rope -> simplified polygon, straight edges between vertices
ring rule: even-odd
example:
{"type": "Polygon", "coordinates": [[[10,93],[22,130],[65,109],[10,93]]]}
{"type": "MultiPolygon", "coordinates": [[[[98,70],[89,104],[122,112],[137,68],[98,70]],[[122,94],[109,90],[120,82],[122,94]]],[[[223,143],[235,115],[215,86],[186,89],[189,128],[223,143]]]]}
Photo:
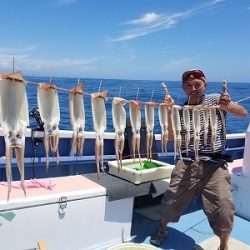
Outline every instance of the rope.
{"type": "Polygon", "coordinates": [[[238,100],[240,101],[236,101],[236,103],[238,103],[248,99],[250,99],[250,96],[245,98],[238,100]]]}
{"type": "MultiPolygon", "coordinates": [[[[202,105],[196,105],[192,106],[190,105],[186,105],[189,109],[198,108],[217,108],[219,109],[220,107],[219,105],[211,106],[200,104],[202,105]]],[[[55,88],[53,86],[53,89],[63,92],[71,93],[71,90],[63,88],[61,88],[56,86],[55,88]]],[[[40,86],[40,84],[35,82],[29,81],[25,81],[27,84],[38,87],[40,86]]],[[[169,94],[169,92],[165,83],[162,83],[162,86],[166,94],[169,94]]],[[[85,92],[83,93],[78,93],[80,94],[88,96],[91,96],[91,94],[85,92]]],[[[115,97],[105,97],[106,101],[115,99],[113,98],[115,97]]],[[[250,97],[248,97],[243,99],[242,99],[237,102],[237,103],[246,99],[250,98],[250,97]]],[[[185,106],[178,105],[179,109],[181,109],[185,106]]],[[[137,94],[137,99],[139,94],[139,89],[138,87],[137,94]]],[[[140,102],[140,103],[145,105],[148,102],[140,102]]],[[[159,103],[158,103],[159,105],[161,104],[159,103]]],[[[101,86],[101,81],[100,84],[101,86]]],[[[153,96],[153,91],[152,94],[153,96]]],[[[128,102],[129,104],[129,101],[128,102]]]]}
{"type": "MultiPolygon", "coordinates": [[[[71,93],[71,90],[63,88],[62,88],[56,86],[55,88],[52,88],[57,90],[63,92],[71,93]]],[[[26,81],[27,84],[38,87],[40,86],[39,83],[28,81],[26,81]]],[[[85,95],[89,96],[92,94],[84,93],[82,94],[85,95]]],[[[80,94],[82,93],[77,93],[80,94]]]]}

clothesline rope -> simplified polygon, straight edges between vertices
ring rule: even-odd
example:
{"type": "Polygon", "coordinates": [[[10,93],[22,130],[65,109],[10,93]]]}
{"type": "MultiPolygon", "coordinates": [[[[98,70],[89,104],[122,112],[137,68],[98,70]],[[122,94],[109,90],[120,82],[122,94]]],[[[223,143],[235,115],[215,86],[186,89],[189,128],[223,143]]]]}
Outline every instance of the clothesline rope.
{"type": "MultiPolygon", "coordinates": [[[[70,93],[72,92],[72,91],[68,89],[55,86],[54,90],[55,89],[59,91],[70,93]]],[[[35,82],[29,81],[25,81],[26,83],[27,84],[38,87],[40,86],[40,84],[35,82]]],[[[84,92],[82,93],[77,93],[80,94],[88,96],[91,96],[91,94],[84,92]]],[[[107,97],[104,99],[108,100],[112,100],[115,98],[113,97],[107,97]]],[[[139,91],[139,87],[137,90],[136,99],[137,101],[138,99],[139,91]]],[[[100,92],[101,85],[102,81],[101,80],[99,87],[99,91],[97,92],[100,92]]],[[[121,88],[120,86],[119,97],[120,97],[121,92],[121,88]]],[[[151,102],[153,97],[153,92],[151,96],[151,102]]],[[[141,102],[139,103],[144,103],[144,104],[147,102],[141,102]]]]}
{"type": "MultiPolygon", "coordinates": [[[[71,93],[71,90],[65,88],[57,87],[56,85],[55,89],[59,91],[64,92],[71,93]]],[[[38,87],[40,86],[40,84],[36,82],[29,81],[25,81],[27,84],[38,87]]],[[[165,83],[162,83],[162,86],[166,94],[169,95],[169,92],[165,83]]],[[[237,101],[234,102],[237,103],[250,99],[250,96],[246,97],[237,101]]],[[[104,99],[108,100],[112,100],[115,98],[113,97],[107,97],[104,99]]],[[[82,94],[87,96],[91,96],[91,94],[84,92],[82,94]]],[[[138,100],[139,91],[139,87],[137,90],[137,96],[136,100],[138,100]]],[[[152,101],[154,92],[154,90],[153,89],[151,97],[151,101],[152,101]]],[[[121,88],[120,86],[119,96],[120,98],[121,92],[121,88]]],[[[142,104],[148,103],[146,102],[139,102],[142,104]]],[[[100,93],[100,88],[102,81],[99,86],[99,91],[100,93]]],[[[201,105],[199,106],[203,106],[205,105],[201,105]]],[[[129,101],[126,102],[129,103],[129,101]]],[[[178,106],[182,107],[179,105],[178,105],[178,106]]],[[[78,93],[80,94],[82,93],[78,93]]],[[[219,109],[219,106],[218,107],[219,109]]]]}
{"type": "Polygon", "coordinates": [[[246,97],[235,102],[237,103],[250,99],[250,96],[249,96],[247,97],[246,97]]]}

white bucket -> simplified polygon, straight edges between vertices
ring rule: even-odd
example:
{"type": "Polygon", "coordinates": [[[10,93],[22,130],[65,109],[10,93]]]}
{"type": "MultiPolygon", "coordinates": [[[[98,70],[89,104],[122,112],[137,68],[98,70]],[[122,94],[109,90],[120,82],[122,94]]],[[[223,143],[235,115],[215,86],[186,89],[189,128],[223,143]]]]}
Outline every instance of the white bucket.
{"type": "Polygon", "coordinates": [[[110,250],[156,250],[159,249],[152,246],[144,244],[134,243],[120,243],[122,244],[118,244],[107,249],[110,250]]]}

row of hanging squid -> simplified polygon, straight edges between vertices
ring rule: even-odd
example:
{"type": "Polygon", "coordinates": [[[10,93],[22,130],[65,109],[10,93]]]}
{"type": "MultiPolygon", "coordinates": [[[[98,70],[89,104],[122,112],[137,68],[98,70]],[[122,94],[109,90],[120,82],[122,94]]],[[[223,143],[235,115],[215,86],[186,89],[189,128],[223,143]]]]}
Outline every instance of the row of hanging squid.
{"type": "MultiPolygon", "coordinates": [[[[8,200],[10,195],[12,178],[11,171],[11,163],[13,152],[15,152],[17,164],[20,172],[22,188],[25,194],[24,167],[25,132],[29,122],[28,104],[26,90],[26,84],[30,83],[24,80],[21,74],[18,72],[11,74],[0,74],[0,124],[3,129],[6,148],[6,175],[8,186],[8,200]]],[[[215,147],[217,126],[216,106],[180,106],[174,105],[169,113],[170,107],[164,103],[158,103],[150,101],[145,103],[146,145],[146,152],[148,160],[152,158],[152,153],[154,122],[154,112],[156,107],[158,107],[159,120],[161,129],[161,137],[162,153],[167,151],[169,117],[170,112],[174,134],[174,141],[175,155],[178,153],[181,157],[181,123],[179,110],[183,108],[183,116],[186,133],[185,140],[186,148],[190,140],[190,124],[193,123],[194,135],[194,147],[197,161],[198,159],[199,144],[201,127],[200,122],[200,116],[202,112],[205,118],[204,127],[204,138],[207,138],[208,128],[210,125],[212,136],[212,143],[215,147]],[[193,111],[192,122],[190,119],[190,114],[189,110],[193,111]]],[[[51,83],[32,84],[37,86],[37,102],[44,129],[44,144],[46,155],[46,167],[48,170],[49,162],[49,154],[51,153],[57,157],[57,163],[59,163],[59,155],[58,151],[59,135],[60,109],[58,95],[59,88],[51,83]]],[[[125,105],[129,103],[129,114],[132,131],[132,152],[134,160],[137,154],[140,162],[140,141],[141,119],[141,102],[137,100],[126,100],[120,97],[114,97],[112,100],[112,115],[113,125],[115,132],[115,149],[118,167],[119,171],[122,167],[122,157],[125,139],[126,117],[125,105]]],[[[72,139],[72,151],[74,155],[82,156],[84,141],[85,118],[84,99],[83,83],[79,83],[76,87],[68,91],[69,93],[69,114],[73,132],[72,139]]],[[[90,94],[92,111],[93,125],[96,133],[95,148],[95,153],[98,179],[100,171],[103,171],[104,135],[106,128],[106,116],[105,101],[109,92],[104,91],[90,94]]]]}
{"type": "Polygon", "coordinates": [[[217,127],[218,123],[217,119],[218,119],[216,112],[219,111],[222,120],[223,128],[224,140],[226,140],[225,123],[225,117],[221,109],[216,105],[211,106],[207,105],[200,105],[192,106],[186,105],[182,107],[175,104],[172,108],[172,123],[174,139],[175,158],[177,153],[179,154],[181,160],[182,160],[181,143],[182,145],[181,129],[180,111],[182,108],[183,116],[183,121],[185,133],[185,152],[188,157],[190,139],[191,123],[193,128],[193,145],[195,156],[195,160],[199,161],[200,140],[201,132],[203,130],[204,142],[204,146],[206,147],[208,143],[208,132],[210,127],[211,133],[211,143],[213,151],[215,152],[215,148],[217,136],[217,127]],[[203,117],[203,124],[201,127],[201,117],[203,117]],[[190,110],[191,112],[192,115],[190,115],[190,110]]]}

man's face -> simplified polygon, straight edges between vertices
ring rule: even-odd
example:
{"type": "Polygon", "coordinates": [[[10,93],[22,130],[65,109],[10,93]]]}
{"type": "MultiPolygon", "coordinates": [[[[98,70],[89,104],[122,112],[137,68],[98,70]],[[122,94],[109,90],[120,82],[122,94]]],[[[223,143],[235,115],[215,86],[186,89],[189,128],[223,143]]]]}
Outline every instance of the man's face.
{"type": "Polygon", "coordinates": [[[189,98],[198,98],[202,96],[204,94],[207,84],[202,80],[200,79],[190,78],[184,82],[182,86],[184,91],[189,98]]]}

